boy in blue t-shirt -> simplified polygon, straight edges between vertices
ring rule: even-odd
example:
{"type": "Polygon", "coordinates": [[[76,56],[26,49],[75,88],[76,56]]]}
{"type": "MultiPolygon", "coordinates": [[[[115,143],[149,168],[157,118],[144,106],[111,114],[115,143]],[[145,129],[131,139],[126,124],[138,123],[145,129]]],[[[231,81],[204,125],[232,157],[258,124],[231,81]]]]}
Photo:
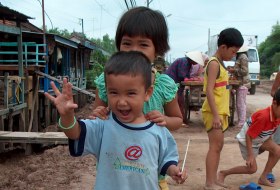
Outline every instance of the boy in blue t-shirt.
{"type": "Polygon", "coordinates": [[[161,127],[151,122],[146,119],[142,110],[144,102],[148,101],[153,92],[151,73],[151,66],[150,62],[145,55],[139,52],[130,51],[132,52],[119,52],[113,55],[109,61],[105,64],[105,79],[108,98],[108,104],[111,110],[108,120],[94,119],[96,120],[81,120],[77,122],[74,113],[74,109],[78,107],[73,101],[71,85],[66,79],[63,79],[63,88],[61,94],[52,81],[51,85],[57,97],[54,97],[46,93],[46,97],[53,102],[61,116],[58,123],[69,139],[69,148],[71,156],[79,156],[88,154],[92,154],[98,159],[98,170],[96,178],[95,189],[116,189],[129,190],[158,189],[158,176],[167,174],[173,178],[177,183],[183,183],[187,178],[186,171],[181,172],[177,165],[178,161],[178,153],[176,143],[170,132],[165,127],[161,127]]]}

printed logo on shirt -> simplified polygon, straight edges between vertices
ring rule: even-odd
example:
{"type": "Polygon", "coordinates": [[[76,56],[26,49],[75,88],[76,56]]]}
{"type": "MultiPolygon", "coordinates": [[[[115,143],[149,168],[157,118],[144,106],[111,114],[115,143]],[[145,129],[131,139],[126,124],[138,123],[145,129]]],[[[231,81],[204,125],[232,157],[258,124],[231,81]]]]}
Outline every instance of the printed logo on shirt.
{"type": "Polygon", "coordinates": [[[142,174],[146,176],[148,176],[150,175],[150,171],[149,168],[145,167],[145,165],[144,164],[133,161],[122,161],[118,158],[115,159],[113,166],[114,164],[114,169],[117,170],[136,173],[142,174]]]}
{"type": "Polygon", "coordinates": [[[142,148],[139,146],[131,146],[125,150],[125,157],[129,160],[137,160],[141,157],[142,153],[142,148]]]}

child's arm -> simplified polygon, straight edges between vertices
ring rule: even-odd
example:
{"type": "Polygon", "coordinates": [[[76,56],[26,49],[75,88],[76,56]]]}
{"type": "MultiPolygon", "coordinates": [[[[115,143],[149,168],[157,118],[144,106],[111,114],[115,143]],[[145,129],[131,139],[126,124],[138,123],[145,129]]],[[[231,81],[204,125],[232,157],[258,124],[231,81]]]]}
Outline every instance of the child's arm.
{"type": "Polygon", "coordinates": [[[95,94],[96,95],[95,100],[93,105],[93,109],[95,109],[99,106],[102,106],[107,107],[107,104],[103,101],[100,99],[99,95],[98,91],[99,93],[98,89],[96,89],[95,94]]]}
{"type": "Polygon", "coordinates": [[[103,120],[104,120],[108,119],[109,111],[110,111],[109,107],[99,106],[95,109],[94,108],[92,115],[91,114],[90,119],[94,119],[99,118],[103,120]]]}
{"type": "Polygon", "coordinates": [[[74,116],[74,109],[78,107],[78,105],[74,103],[73,99],[72,88],[72,84],[68,82],[66,78],[63,78],[63,85],[62,92],[59,91],[55,85],[54,82],[51,82],[51,86],[56,96],[56,97],[53,96],[46,92],[45,95],[56,107],[61,117],[60,119],[59,126],[67,129],[62,129],[68,138],[73,139],[78,139],[80,135],[80,127],[74,116]]]}
{"type": "Polygon", "coordinates": [[[151,121],[155,123],[160,126],[165,126],[170,130],[175,130],[179,129],[182,125],[183,119],[182,121],[182,116],[177,100],[177,95],[173,100],[164,105],[164,110],[165,114],[163,114],[156,110],[154,110],[150,112],[145,115],[146,119],[151,121]]]}
{"type": "Polygon", "coordinates": [[[179,184],[181,184],[185,182],[185,181],[188,177],[186,169],[181,172],[179,167],[175,165],[170,165],[167,171],[167,175],[168,175],[175,181],[179,184]]]}
{"type": "Polygon", "coordinates": [[[255,157],[253,152],[252,143],[252,139],[247,133],[246,135],[246,142],[247,154],[247,158],[246,163],[247,167],[252,168],[250,167],[255,167],[256,161],[255,162],[255,157]]]}
{"type": "Polygon", "coordinates": [[[98,94],[98,89],[96,89],[95,94],[96,95],[95,100],[93,104],[93,111],[89,117],[91,119],[99,118],[102,119],[107,119],[109,111],[105,111],[110,109],[107,108],[107,104],[103,101],[100,98],[98,94]]]}
{"type": "Polygon", "coordinates": [[[220,129],[222,125],[222,121],[218,114],[218,111],[215,104],[214,91],[215,82],[218,75],[219,69],[219,64],[217,61],[213,60],[208,64],[207,75],[208,75],[207,82],[206,94],[209,105],[213,115],[213,128],[218,129],[220,129]]]}

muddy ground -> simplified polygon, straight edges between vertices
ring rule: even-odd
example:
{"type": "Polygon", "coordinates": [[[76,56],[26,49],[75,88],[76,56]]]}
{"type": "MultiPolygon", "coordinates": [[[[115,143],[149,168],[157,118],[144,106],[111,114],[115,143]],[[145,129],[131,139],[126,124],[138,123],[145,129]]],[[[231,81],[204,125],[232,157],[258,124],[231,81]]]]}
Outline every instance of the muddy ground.
{"type": "MultiPolygon", "coordinates": [[[[38,151],[32,155],[26,156],[23,150],[17,150],[0,155],[0,189],[17,190],[62,190],[66,189],[73,190],[85,190],[93,188],[96,174],[96,162],[94,157],[90,156],[75,158],[69,156],[68,146],[54,146],[38,151]]],[[[186,164],[190,178],[182,185],[177,185],[170,181],[170,190],[188,189],[193,190],[203,189],[205,181],[205,159],[208,148],[208,141],[206,132],[205,132],[201,118],[201,113],[198,111],[191,111],[191,120],[188,124],[188,126],[172,132],[177,142],[180,155],[180,161],[184,160],[183,159],[188,139],[191,139],[186,164]]],[[[225,143],[221,158],[220,169],[225,169],[237,165],[246,163],[242,159],[238,145],[234,138],[239,130],[232,126],[225,134],[225,143]]],[[[248,95],[247,108],[248,115],[257,109],[268,106],[271,102],[271,98],[268,93],[271,87],[271,82],[264,82],[258,87],[255,95],[248,95]]],[[[238,189],[239,185],[257,181],[267,159],[267,152],[257,158],[259,168],[258,172],[252,175],[236,175],[230,176],[226,179],[226,183],[230,185],[232,189],[238,189]]],[[[262,187],[266,190],[274,190],[280,188],[280,164],[278,163],[274,169],[277,179],[276,187],[272,188],[262,187]]],[[[91,106],[87,105],[77,113],[77,117],[85,117],[91,110],[91,106]]]]}

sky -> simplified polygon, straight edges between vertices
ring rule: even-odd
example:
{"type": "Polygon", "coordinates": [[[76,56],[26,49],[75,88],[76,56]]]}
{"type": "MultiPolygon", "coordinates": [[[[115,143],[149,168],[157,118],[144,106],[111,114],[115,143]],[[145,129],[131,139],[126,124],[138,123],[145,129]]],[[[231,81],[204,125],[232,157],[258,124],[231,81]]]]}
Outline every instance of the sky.
{"type": "MultiPolygon", "coordinates": [[[[183,57],[187,51],[198,51],[205,52],[208,48],[208,36],[219,34],[224,29],[230,27],[237,28],[244,35],[258,35],[258,45],[265,40],[271,33],[272,27],[278,21],[280,21],[280,15],[279,10],[280,4],[279,0],[189,0],[150,0],[150,8],[161,11],[165,15],[169,30],[169,41],[171,49],[165,56],[168,61],[173,62],[176,58],[183,57]]],[[[98,38],[102,38],[103,35],[108,34],[113,40],[115,36],[115,31],[120,17],[127,9],[126,5],[124,0],[51,0],[45,0],[44,5],[46,14],[45,18],[46,24],[48,29],[57,27],[60,29],[66,29],[72,31],[82,32],[81,18],[83,19],[84,31],[88,37],[98,38]]],[[[0,0],[3,5],[22,13],[33,18],[29,21],[38,27],[42,27],[42,11],[41,4],[42,0],[0,0]]],[[[146,0],[135,0],[137,6],[147,6],[146,0]]]]}

